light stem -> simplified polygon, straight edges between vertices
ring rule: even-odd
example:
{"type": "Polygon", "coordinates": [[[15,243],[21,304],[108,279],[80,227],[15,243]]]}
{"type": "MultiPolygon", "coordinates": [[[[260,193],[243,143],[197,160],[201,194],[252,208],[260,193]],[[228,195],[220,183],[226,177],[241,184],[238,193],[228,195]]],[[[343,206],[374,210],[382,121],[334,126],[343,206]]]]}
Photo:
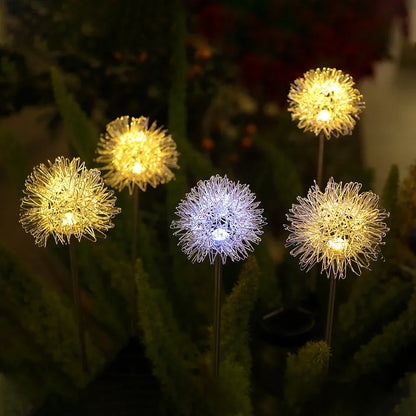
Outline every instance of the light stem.
{"type": "Polygon", "coordinates": [[[89,371],[88,367],[88,363],[86,351],[85,339],[84,318],[80,297],[80,290],[78,276],[78,267],[77,262],[75,245],[69,241],[70,266],[72,281],[73,298],[74,306],[75,317],[78,327],[78,335],[79,339],[80,347],[82,370],[85,372],[89,371]]]}
{"type": "Polygon", "coordinates": [[[336,277],[331,275],[330,280],[329,294],[328,303],[328,308],[327,317],[326,330],[325,341],[327,344],[329,348],[331,348],[332,330],[333,326],[334,308],[335,303],[336,283],[336,277]]]}
{"type": "MultiPolygon", "coordinates": [[[[324,134],[320,132],[319,136],[318,141],[319,139],[318,155],[317,176],[316,180],[318,185],[321,190],[322,186],[323,163],[324,157],[324,134]]],[[[318,273],[315,271],[313,271],[312,274],[310,281],[310,289],[312,293],[316,293],[317,289],[317,285],[318,273]]]]}
{"type": "Polygon", "coordinates": [[[222,266],[221,256],[217,254],[215,258],[214,269],[214,346],[213,353],[214,351],[213,359],[214,374],[217,378],[219,374],[220,350],[220,335],[221,313],[221,288],[222,266]]]}
{"type": "Polygon", "coordinates": [[[318,160],[317,173],[317,184],[321,189],[322,185],[323,163],[324,157],[324,134],[320,132],[319,137],[318,160]]]}
{"type": "Polygon", "coordinates": [[[139,190],[137,186],[138,185],[134,185],[133,192],[133,223],[131,257],[132,264],[133,286],[132,311],[131,320],[131,333],[133,336],[136,332],[137,326],[137,314],[138,294],[138,290],[136,280],[136,273],[137,251],[138,232],[139,214],[139,190]]]}
{"type": "Polygon", "coordinates": [[[135,266],[137,258],[137,235],[138,231],[139,213],[139,192],[138,188],[135,184],[133,190],[133,227],[132,244],[131,255],[133,271],[135,268],[135,266]]]}

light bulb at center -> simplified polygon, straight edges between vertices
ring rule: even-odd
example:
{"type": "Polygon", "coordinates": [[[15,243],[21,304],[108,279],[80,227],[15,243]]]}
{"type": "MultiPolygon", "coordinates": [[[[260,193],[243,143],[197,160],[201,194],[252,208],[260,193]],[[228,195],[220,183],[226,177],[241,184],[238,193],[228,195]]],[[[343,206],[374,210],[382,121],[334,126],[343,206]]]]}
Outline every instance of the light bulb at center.
{"type": "Polygon", "coordinates": [[[136,162],[133,167],[133,173],[139,174],[140,173],[143,171],[143,165],[138,162],[136,162]]]}
{"type": "Polygon", "coordinates": [[[221,242],[229,238],[229,233],[225,230],[222,228],[216,228],[212,233],[212,238],[213,238],[215,242],[221,242]]]}
{"type": "Polygon", "coordinates": [[[68,212],[69,213],[65,213],[62,219],[62,226],[70,226],[75,224],[76,222],[72,213],[68,212]]]}
{"type": "Polygon", "coordinates": [[[345,249],[348,243],[347,242],[347,241],[339,237],[337,237],[328,241],[328,243],[327,243],[330,248],[336,251],[341,251],[345,249]]]}
{"type": "Polygon", "coordinates": [[[318,113],[317,118],[318,120],[323,121],[329,121],[331,118],[331,113],[327,110],[322,110],[318,113]]]}

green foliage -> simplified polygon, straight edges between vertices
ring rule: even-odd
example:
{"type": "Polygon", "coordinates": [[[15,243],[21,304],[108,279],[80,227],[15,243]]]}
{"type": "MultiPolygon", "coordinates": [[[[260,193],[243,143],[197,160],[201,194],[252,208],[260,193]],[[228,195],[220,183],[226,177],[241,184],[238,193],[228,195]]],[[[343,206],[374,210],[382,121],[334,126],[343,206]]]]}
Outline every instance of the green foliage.
{"type": "Polygon", "coordinates": [[[288,156],[286,152],[277,145],[274,140],[267,136],[263,137],[260,135],[256,138],[256,142],[261,150],[263,156],[262,163],[265,163],[265,168],[267,165],[267,171],[271,178],[273,186],[272,185],[273,193],[279,195],[283,209],[287,209],[290,208],[292,204],[296,202],[296,197],[302,194],[303,187],[297,166],[288,156]]]}
{"type": "MultiPolygon", "coordinates": [[[[250,385],[250,379],[247,375],[247,369],[238,362],[226,359],[221,362],[221,370],[218,378],[215,384],[214,393],[210,398],[212,404],[206,404],[212,408],[209,414],[213,416],[251,416],[253,413],[250,397],[251,390],[250,385]]],[[[201,411],[201,415],[205,414],[201,411]]]]}
{"type": "Polygon", "coordinates": [[[24,394],[28,400],[35,404],[42,402],[47,395],[52,394],[57,394],[68,397],[74,394],[74,386],[70,379],[63,374],[50,360],[41,349],[38,345],[34,343],[31,336],[8,311],[2,308],[0,320],[0,371],[4,373],[24,394]],[[48,371],[44,371],[46,367],[48,371]]]}
{"type": "Polygon", "coordinates": [[[172,76],[168,102],[169,116],[169,120],[168,125],[170,133],[177,144],[178,150],[180,154],[178,164],[184,171],[188,171],[194,176],[198,178],[205,178],[210,176],[214,173],[214,168],[211,164],[208,159],[204,158],[201,153],[194,149],[192,145],[187,139],[186,127],[187,123],[186,94],[186,72],[187,67],[186,48],[186,13],[181,1],[177,0],[173,18],[174,22],[173,46],[172,57],[174,64],[172,71],[172,76]]]}
{"type": "Polygon", "coordinates": [[[252,407],[250,398],[251,354],[249,346],[249,327],[250,315],[257,299],[259,278],[261,273],[255,257],[251,255],[243,266],[239,280],[228,297],[222,309],[221,320],[221,354],[220,375],[215,386],[216,390],[213,402],[213,415],[235,415],[248,416],[252,414],[252,407]]]}
{"type": "Polygon", "coordinates": [[[369,338],[375,331],[380,330],[381,323],[389,322],[389,320],[394,319],[407,303],[411,295],[412,285],[410,282],[404,281],[391,277],[388,285],[384,285],[377,279],[367,278],[370,272],[356,279],[351,289],[348,300],[338,308],[337,330],[340,334],[340,339],[342,339],[342,344],[341,348],[346,348],[361,342],[367,342],[369,338]]]}
{"type": "MultiPolygon", "coordinates": [[[[164,291],[149,280],[149,276],[143,269],[142,260],[137,261],[136,281],[138,290],[139,325],[142,332],[147,355],[152,363],[154,373],[160,381],[162,389],[166,395],[170,414],[187,415],[201,415],[223,416],[240,414],[246,416],[253,414],[250,395],[251,360],[249,346],[249,335],[248,331],[249,317],[257,296],[258,280],[260,273],[255,257],[251,257],[244,266],[239,280],[226,301],[222,311],[222,341],[220,376],[215,380],[210,369],[212,365],[212,352],[201,354],[189,338],[180,328],[164,291]]],[[[193,305],[189,304],[187,309],[192,310],[193,305]]]]}
{"type": "Polygon", "coordinates": [[[21,416],[24,414],[28,414],[32,407],[32,405],[28,399],[28,398],[24,396],[17,386],[3,375],[0,373],[0,414],[10,416],[21,416]]]}
{"type": "Polygon", "coordinates": [[[256,250],[256,259],[257,259],[262,273],[259,282],[258,295],[259,301],[264,309],[273,309],[282,305],[283,303],[283,298],[279,280],[275,270],[276,268],[273,260],[270,255],[268,246],[267,235],[265,234],[262,240],[262,242],[256,250]]]}
{"type": "Polygon", "coordinates": [[[125,254],[121,251],[119,246],[115,244],[108,238],[105,243],[95,244],[93,252],[99,262],[102,273],[101,277],[105,280],[104,284],[112,296],[111,301],[119,309],[118,318],[128,323],[131,314],[131,308],[127,306],[131,304],[135,283],[132,274],[132,270],[131,263],[125,258],[125,254]]]}
{"type": "Polygon", "coordinates": [[[375,336],[366,344],[362,346],[353,357],[353,376],[358,377],[364,374],[377,373],[381,373],[386,366],[394,363],[399,357],[401,352],[411,345],[416,341],[416,292],[414,287],[413,292],[406,309],[397,319],[388,323],[383,327],[382,331],[375,336]]]}
{"type": "MultiPolygon", "coordinates": [[[[127,341],[128,329],[127,320],[120,319],[123,315],[123,309],[121,305],[126,301],[118,287],[112,288],[111,282],[115,279],[111,277],[111,273],[119,273],[116,269],[125,270],[122,254],[118,249],[111,244],[109,240],[97,241],[94,245],[89,241],[83,241],[75,246],[79,271],[80,284],[88,295],[89,312],[96,324],[95,327],[98,331],[100,335],[99,347],[109,356],[119,349],[120,345],[127,341]],[[109,257],[118,258],[117,265],[112,264],[112,260],[105,260],[109,257]]],[[[130,268],[127,275],[123,276],[123,280],[129,279],[131,283],[131,287],[134,287],[132,273],[130,268]]]]}
{"type": "MultiPolygon", "coordinates": [[[[1,302],[1,308],[11,315],[27,333],[32,343],[38,346],[41,350],[70,381],[76,387],[82,387],[104,365],[104,358],[91,341],[88,333],[86,334],[87,348],[91,372],[88,376],[81,371],[77,326],[73,318],[72,306],[62,296],[49,287],[43,285],[14,260],[5,249],[0,249],[0,285],[2,297],[1,302]]],[[[15,357],[21,360],[26,357],[15,357]]]]}
{"type": "Polygon", "coordinates": [[[13,133],[10,130],[4,129],[0,131],[0,161],[5,168],[10,179],[19,191],[23,186],[26,176],[30,169],[27,157],[22,148],[17,141],[13,133]]]}
{"type": "Polygon", "coordinates": [[[153,288],[150,282],[150,278],[143,268],[142,261],[138,258],[136,270],[136,280],[138,295],[139,326],[142,332],[145,345],[146,353],[152,363],[155,376],[159,379],[162,389],[170,405],[171,414],[190,415],[192,398],[190,392],[192,388],[192,384],[189,370],[191,359],[196,356],[193,345],[181,331],[173,315],[172,308],[161,288],[153,288]]]}
{"type": "Polygon", "coordinates": [[[410,374],[406,377],[408,386],[408,396],[402,399],[400,402],[394,409],[392,416],[414,416],[416,413],[416,374],[412,373],[414,374],[410,374]]]}
{"type": "Polygon", "coordinates": [[[300,414],[304,405],[315,396],[318,394],[326,377],[326,373],[328,366],[330,355],[330,350],[327,344],[322,341],[311,341],[299,349],[297,353],[289,353],[287,359],[287,366],[285,376],[284,394],[289,408],[294,414],[300,414]]]}
{"type": "Polygon", "coordinates": [[[51,75],[56,104],[62,117],[65,126],[70,136],[70,142],[73,148],[81,159],[86,162],[87,166],[90,166],[93,160],[96,146],[98,139],[98,135],[94,127],[73,97],[67,90],[62,76],[56,68],[52,68],[51,75]]]}
{"type": "Polygon", "coordinates": [[[221,348],[223,360],[227,360],[241,365],[241,368],[245,369],[246,375],[250,375],[251,363],[251,353],[249,347],[249,325],[250,315],[257,299],[259,278],[261,274],[255,256],[250,256],[243,266],[239,280],[228,297],[222,309],[221,322],[222,333],[221,338],[221,348]]]}

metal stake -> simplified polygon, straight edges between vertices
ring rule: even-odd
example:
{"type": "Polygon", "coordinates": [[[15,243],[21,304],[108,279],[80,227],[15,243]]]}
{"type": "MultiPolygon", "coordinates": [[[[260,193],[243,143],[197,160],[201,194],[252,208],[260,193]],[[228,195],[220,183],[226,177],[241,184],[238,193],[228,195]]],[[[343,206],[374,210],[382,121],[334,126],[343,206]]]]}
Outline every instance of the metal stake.
{"type": "Polygon", "coordinates": [[[324,137],[323,133],[319,133],[319,142],[318,157],[317,178],[317,184],[321,189],[322,183],[323,161],[324,157],[324,137]]]}
{"type": "Polygon", "coordinates": [[[86,351],[85,339],[84,318],[80,298],[80,291],[78,277],[78,271],[75,245],[70,243],[69,241],[70,264],[72,282],[73,296],[74,308],[75,316],[78,327],[78,332],[80,347],[82,368],[84,372],[89,372],[88,363],[86,351]]]}
{"type": "Polygon", "coordinates": [[[134,284],[133,289],[131,328],[131,334],[134,335],[137,330],[137,320],[138,290],[136,280],[136,272],[137,250],[137,238],[139,218],[139,191],[137,185],[134,185],[133,192],[133,225],[132,248],[131,253],[133,281],[134,284]]]}
{"type": "Polygon", "coordinates": [[[335,300],[336,284],[336,280],[335,276],[331,276],[330,279],[329,297],[328,302],[328,308],[326,328],[326,332],[325,341],[330,348],[331,346],[332,330],[333,324],[334,310],[335,300]]]}
{"type": "Polygon", "coordinates": [[[220,335],[221,313],[221,288],[222,266],[221,256],[217,254],[215,259],[214,270],[214,357],[213,361],[214,369],[214,374],[217,378],[219,374],[220,350],[220,335]]]}

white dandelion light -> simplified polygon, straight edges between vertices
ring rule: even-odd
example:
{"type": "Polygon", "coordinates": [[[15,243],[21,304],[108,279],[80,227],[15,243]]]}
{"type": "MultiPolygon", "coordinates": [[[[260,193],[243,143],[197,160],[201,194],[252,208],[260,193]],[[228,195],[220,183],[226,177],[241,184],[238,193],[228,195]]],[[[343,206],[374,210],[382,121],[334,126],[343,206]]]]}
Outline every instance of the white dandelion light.
{"type": "Polygon", "coordinates": [[[286,242],[287,247],[293,246],[290,255],[299,256],[301,269],[309,271],[315,263],[322,262],[321,273],[325,271],[329,279],[331,275],[335,278],[345,278],[347,266],[356,274],[360,276],[362,268],[369,269],[370,260],[376,261],[380,251],[380,245],[385,243],[382,241],[389,229],[383,221],[390,215],[387,211],[378,209],[379,197],[371,191],[359,193],[362,184],[352,182],[344,184],[335,182],[331,177],[323,193],[316,184],[311,187],[306,198],[297,197],[299,204],[293,204],[286,217],[290,224],[283,227],[290,232],[286,242]]]}
{"type": "Polygon", "coordinates": [[[25,182],[24,196],[21,202],[20,221],[25,231],[34,236],[36,245],[46,247],[49,236],[53,236],[55,243],[69,244],[73,235],[79,242],[83,236],[95,242],[97,234],[105,237],[105,232],[114,227],[112,220],[121,210],[115,206],[116,198],[111,191],[105,186],[99,170],[86,168],[85,163],[78,158],[69,159],[64,157],[57,157],[53,163],[48,160],[48,165],[42,164],[35,167],[25,182]]]}
{"type": "Polygon", "coordinates": [[[262,215],[263,209],[258,208],[260,203],[255,201],[256,196],[250,190],[248,185],[233,182],[226,177],[216,175],[205,181],[199,181],[179,204],[175,212],[179,219],[172,221],[171,228],[176,230],[173,234],[179,236],[179,244],[182,250],[192,262],[202,262],[208,255],[211,265],[218,254],[221,258],[224,265],[228,256],[234,262],[248,257],[249,252],[254,250],[253,243],[257,244],[261,241],[262,227],[266,224],[265,219],[262,215]]]}

